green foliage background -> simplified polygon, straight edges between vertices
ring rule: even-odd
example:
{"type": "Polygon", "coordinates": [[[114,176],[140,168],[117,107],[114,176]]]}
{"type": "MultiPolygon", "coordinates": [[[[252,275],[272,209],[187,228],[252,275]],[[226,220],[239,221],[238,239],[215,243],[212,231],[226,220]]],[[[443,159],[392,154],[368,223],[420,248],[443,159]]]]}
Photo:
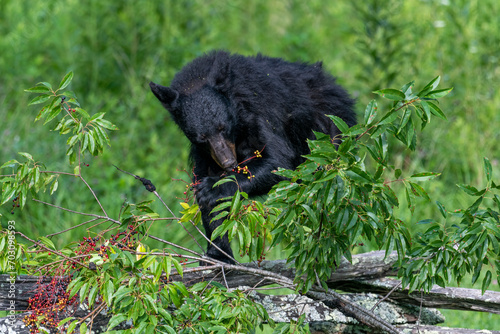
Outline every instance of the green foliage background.
{"type": "MultiPolygon", "coordinates": [[[[401,152],[397,168],[442,172],[442,176],[427,186],[430,196],[450,208],[466,206],[468,198],[454,184],[465,183],[480,187],[485,184],[481,161],[484,155],[490,157],[496,178],[500,173],[499,123],[500,39],[499,2],[495,0],[469,1],[425,0],[395,1],[342,1],[328,2],[317,0],[191,1],[98,1],[94,0],[38,1],[0,0],[0,161],[15,159],[18,151],[27,151],[46,164],[49,170],[67,170],[64,143],[57,134],[48,135],[45,128],[33,125],[35,109],[25,107],[31,97],[22,91],[39,81],[57,82],[67,71],[74,70],[75,76],[71,87],[86,110],[106,112],[108,117],[121,131],[111,133],[112,146],[102,158],[86,161],[90,166],[84,170],[105,207],[117,216],[124,199],[136,202],[151,197],[135,179],[116,171],[112,164],[138,175],[151,179],[172,208],[177,209],[185,184],[171,179],[186,178],[189,144],[151,93],[147,84],[151,81],[167,84],[185,63],[207,51],[220,48],[248,55],[258,52],[291,60],[323,61],[326,69],[357,98],[361,110],[372,97],[373,89],[400,86],[414,78],[420,86],[437,75],[442,75],[442,87],[454,87],[453,92],[441,102],[442,109],[447,111],[448,122],[431,122],[413,155],[401,152]]],[[[32,237],[59,231],[82,221],[80,217],[29,202],[23,212],[0,208],[2,224],[14,218],[18,229],[32,237]]],[[[85,188],[79,183],[61,179],[57,195],[52,198],[46,193],[45,200],[55,204],[86,212],[99,209],[85,188]]],[[[156,225],[153,234],[189,246],[192,242],[174,222],[169,225],[156,225]]],[[[422,203],[413,216],[403,213],[412,221],[439,215],[435,205],[422,203]]],[[[474,313],[468,322],[472,324],[488,321],[498,329],[500,319],[491,315],[482,315],[480,321],[474,313]]],[[[63,234],[55,243],[60,245],[83,237],[83,230],[63,234]]],[[[464,326],[463,318],[457,318],[455,326],[464,326]]],[[[451,317],[446,324],[452,326],[454,321],[451,317]]],[[[499,289],[497,282],[490,288],[499,289]]]]}

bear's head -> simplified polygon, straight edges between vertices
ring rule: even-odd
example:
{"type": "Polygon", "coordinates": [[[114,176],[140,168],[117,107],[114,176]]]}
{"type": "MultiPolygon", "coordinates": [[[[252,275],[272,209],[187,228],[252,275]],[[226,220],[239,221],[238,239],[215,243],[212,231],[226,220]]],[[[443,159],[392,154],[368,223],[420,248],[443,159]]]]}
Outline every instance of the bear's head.
{"type": "Polygon", "coordinates": [[[228,99],[214,87],[210,85],[206,85],[189,94],[184,94],[174,89],[156,84],[151,81],[150,86],[152,91],[165,108],[170,112],[175,122],[185,134],[192,144],[207,151],[221,168],[226,171],[230,171],[237,166],[237,161],[235,147],[235,135],[236,114],[228,99]]]}

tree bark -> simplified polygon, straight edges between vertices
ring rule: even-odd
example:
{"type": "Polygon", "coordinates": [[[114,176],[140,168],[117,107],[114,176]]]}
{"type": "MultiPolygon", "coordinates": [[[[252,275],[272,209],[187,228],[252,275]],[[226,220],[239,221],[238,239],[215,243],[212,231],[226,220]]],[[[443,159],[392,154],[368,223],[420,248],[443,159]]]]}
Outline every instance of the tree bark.
{"type": "MultiPolygon", "coordinates": [[[[294,269],[287,266],[285,261],[264,261],[259,268],[254,264],[248,264],[246,272],[225,269],[223,276],[221,270],[208,270],[204,267],[192,268],[185,268],[183,280],[188,285],[204,280],[215,280],[231,288],[237,287],[249,291],[256,302],[261,303],[276,322],[289,322],[296,319],[302,314],[306,314],[306,319],[313,333],[378,333],[381,329],[374,329],[360,324],[366,315],[355,314],[357,320],[349,316],[349,312],[358,312],[351,307],[360,307],[366,311],[375,306],[372,317],[381,321],[376,324],[382,329],[384,323],[402,333],[431,333],[479,333],[479,331],[466,329],[449,329],[433,326],[445,320],[438,311],[426,309],[420,310],[419,306],[435,307],[488,312],[500,314],[500,292],[487,291],[483,296],[475,289],[449,288],[435,288],[428,294],[412,293],[395,289],[386,300],[378,304],[380,297],[388,294],[400,282],[383,276],[396,275],[393,267],[397,254],[392,254],[384,259],[384,252],[372,252],[354,256],[352,264],[347,261],[341,262],[328,281],[330,289],[352,292],[340,295],[331,290],[327,294],[312,290],[305,296],[294,294],[276,296],[267,295],[257,292],[257,288],[275,282],[276,277],[280,276],[291,282],[295,274],[294,269]],[[419,318],[422,325],[415,324],[419,318]]],[[[28,306],[28,300],[34,293],[34,288],[39,281],[39,277],[27,276],[18,277],[13,285],[9,275],[0,275],[0,310],[11,311],[24,311],[28,306]]],[[[29,332],[21,321],[23,315],[18,315],[0,319],[0,334],[5,333],[25,334],[29,332]]],[[[96,333],[104,333],[109,317],[100,314],[94,321],[92,329],[96,333]]],[[[89,312],[80,307],[74,310],[74,316],[83,317],[89,312]]],[[[49,283],[51,278],[46,276],[41,283],[49,283]]],[[[181,280],[180,276],[172,274],[171,279],[181,280]]],[[[500,334],[500,332],[490,331],[490,333],[500,334]]]]}

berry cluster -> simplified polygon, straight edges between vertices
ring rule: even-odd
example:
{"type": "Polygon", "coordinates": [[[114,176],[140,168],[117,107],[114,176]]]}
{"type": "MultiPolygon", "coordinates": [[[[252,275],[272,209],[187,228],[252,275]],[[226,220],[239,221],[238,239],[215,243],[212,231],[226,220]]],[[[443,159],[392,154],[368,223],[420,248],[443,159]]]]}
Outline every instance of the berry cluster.
{"type": "Polygon", "coordinates": [[[54,277],[49,284],[43,284],[42,281],[43,277],[41,277],[39,283],[38,281],[35,295],[28,300],[28,313],[22,320],[29,329],[31,334],[40,333],[39,326],[51,329],[56,329],[60,320],[68,316],[62,312],[69,306],[75,304],[76,300],[76,295],[69,299],[69,294],[66,290],[70,280],[68,277],[54,277]]]}
{"type": "Polygon", "coordinates": [[[121,249],[133,249],[136,245],[137,240],[133,236],[137,234],[138,232],[134,230],[134,226],[133,225],[129,225],[128,227],[128,231],[124,231],[120,232],[115,235],[111,235],[111,237],[109,240],[109,244],[112,245],[116,245],[121,249]]]}
{"type": "Polygon", "coordinates": [[[264,148],[260,151],[258,150],[254,151],[254,156],[251,157],[241,162],[238,166],[233,169],[233,172],[235,172],[239,174],[241,173],[244,174],[248,174],[248,179],[251,179],[255,177],[256,176],[252,174],[249,169],[248,166],[241,167],[239,166],[255,158],[262,158],[262,152],[264,149],[264,148]]]}
{"type": "Polygon", "coordinates": [[[242,169],[240,166],[237,166],[233,171],[239,174],[241,173],[244,174],[248,174],[248,179],[254,178],[256,176],[252,174],[251,173],[248,168],[248,166],[244,166],[242,169]]]}
{"type": "Polygon", "coordinates": [[[13,200],[12,208],[11,213],[12,214],[14,214],[14,209],[18,207],[20,207],[19,200],[20,202],[20,198],[18,194],[13,200]]]}
{"type": "MultiPolygon", "coordinates": [[[[30,334],[40,333],[40,327],[51,329],[57,328],[60,320],[68,316],[65,312],[68,306],[75,304],[77,296],[70,298],[66,289],[70,281],[71,271],[78,269],[78,263],[68,259],[64,264],[59,267],[56,274],[50,283],[44,284],[40,281],[38,282],[35,295],[29,299],[28,314],[24,317],[23,321],[30,330],[30,334]]],[[[97,253],[105,261],[109,258],[107,252],[108,246],[115,245],[121,249],[133,249],[137,241],[134,235],[138,234],[133,225],[129,225],[126,231],[120,232],[107,239],[98,236],[94,237],[83,237],[83,241],[79,242],[76,250],[75,250],[77,257],[84,261],[90,260],[93,254],[97,253]]],[[[90,262],[89,269],[93,264],[95,269],[95,264],[90,262]]],[[[52,255],[49,251],[48,255],[52,255]]]]}

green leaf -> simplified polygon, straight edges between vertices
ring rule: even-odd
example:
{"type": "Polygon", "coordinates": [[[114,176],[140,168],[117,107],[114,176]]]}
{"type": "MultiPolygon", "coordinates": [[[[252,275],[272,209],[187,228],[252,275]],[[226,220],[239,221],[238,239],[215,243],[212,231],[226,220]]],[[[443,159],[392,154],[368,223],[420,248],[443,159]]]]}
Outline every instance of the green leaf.
{"type": "Polygon", "coordinates": [[[433,179],[440,175],[441,173],[426,172],[422,172],[422,173],[413,174],[410,178],[414,181],[425,181],[433,179]]]}
{"type": "MultiPolygon", "coordinates": [[[[385,115],[382,118],[378,123],[379,126],[384,124],[388,124],[393,122],[393,121],[397,119],[398,115],[397,110],[395,109],[393,109],[390,111],[385,115]]],[[[375,134],[372,134],[372,138],[374,135],[375,134]]]]}
{"type": "Polygon", "coordinates": [[[381,90],[373,91],[373,93],[377,94],[387,99],[395,101],[400,101],[405,99],[405,94],[402,92],[398,90],[394,89],[383,89],[381,90]]]}
{"type": "Polygon", "coordinates": [[[426,85],[417,95],[417,96],[422,97],[426,95],[431,91],[435,89],[438,85],[440,81],[440,76],[437,76],[426,85]]]}
{"type": "Polygon", "coordinates": [[[491,182],[492,176],[492,166],[488,158],[484,157],[483,159],[483,163],[485,175],[487,179],[488,182],[491,182]]]}
{"type": "Polygon", "coordinates": [[[405,127],[408,123],[412,114],[412,113],[411,109],[407,108],[405,108],[403,114],[402,119],[401,117],[401,122],[398,129],[397,134],[399,134],[405,127]]]}
{"type": "Polygon", "coordinates": [[[478,190],[474,187],[469,185],[463,184],[457,184],[458,187],[467,194],[473,196],[475,196],[478,192],[478,190]]]}
{"type": "Polygon", "coordinates": [[[118,129],[115,125],[108,121],[100,118],[101,119],[96,119],[95,122],[99,125],[109,130],[118,130],[118,129]]]}
{"type": "Polygon", "coordinates": [[[86,334],[87,332],[87,325],[85,321],[80,325],[80,334],[86,334]]]}
{"type": "Polygon", "coordinates": [[[65,75],[60,84],[58,90],[61,90],[67,87],[71,81],[73,77],[73,72],[71,71],[65,75]]]}
{"type": "Polygon", "coordinates": [[[41,242],[49,248],[51,249],[55,249],[55,246],[53,242],[49,239],[43,236],[40,236],[39,238],[40,242],[41,242]]]}
{"type": "Polygon", "coordinates": [[[183,275],[183,268],[176,259],[172,259],[172,261],[174,265],[174,266],[181,277],[182,279],[183,275]]]}
{"type": "Polygon", "coordinates": [[[430,122],[431,118],[431,108],[428,102],[424,100],[421,100],[420,103],[421,106],[423,111],[424,111],[426,118],[426,122],[430,122]]]}
{"type": "Polygon", "coordinates": [[[44,125],[46,124],[56,117],[62,110],[62,109],[60,104],[56,104],[51,110],[50,108],[50,112],[47,117],[44,123],[44,125]]]}
{"type": "Polygon", "coordinates": [[[486,273],[482,283],[482,293],[483,295],[491,283],[492,278],[492,274],[490,270],[489,269],[486,273]]]}
{"type": "Polygon", "coordinates": [[[436,201],[436,203],[441,214],[444,218],[447,218],[447,211],[443,205],[438,201],[436,201]]]}
{"type": "Polygon", "coordinates": [[[365,110],[364,119],[366,126],[368,126],[374,122],[377,112],[377,108],[378,109],[376,100],[371,100],[373,101],[370,101],[365,110]]]}
{"type": "Polygon", "coordinates": [[[14,167],[15,164],[20,164],[17,160],[13,159],[11,160],[10,160],[6,162],[1,166],[0,165],[0,169],[3,168],[10,167],[14,167]]]}
{"type": "Polygon", "coordinates": [[[425,98],[431,99],[435,99],[443,97],[450,93],[453,89],[454,88],[449,88],[445,89],[436,90],[429,92],[426,96],[425,94],[425,98]]]}
{"type": "Polygon", "coordinates": [[[98,285],[94,285],[96,286],[93,286],[89,293],[88,298],[88,304],[90,308],[91,308],[94,303],[95,303],[98,290],[98,285]]]}
{"type": "Polygon", "coordinates": [[[419,185],[415,183],[409,182],[412,189],[416,195],[430,201],[430,198],[426,191],[419,185]]]}
{"type": "Polygon", "coordinates": [[[67,141],[67,145],[71,147],[72,146],[76,144],[74,143],[76,143],[78,139],[78,135],[74,135],[70,137],[69,137],[67,141]]]}
{"type": "Polygon", "coordinates": [[[430,101],[426,101],[426,102],[430,108],[430,112],[436,116],[444,120],[447,120],[446,116],[438,106],[430,101]]]}
{"type": "Polygon", "coordinates": [[[395,179],[399,179],[402,173],[401,169],[396,169],[394,175],[395,173],[395,179]]]}
{"type": "Polygon", "coordinates": [[[48,87],[41,85],[43,86],[37,86],[27,89],[23,90],[26,92],[33,93],[50,93],[51,91],[48,87]]]}
{"type": "Polygon", "coordinates": [[[129,317],[123,314],[117,314],[113,316],[108,323],[108,327],[107,330],[109,330],[115,327],[124,321],[128,320],[129,318],[129,317]]]}
{"type": "Polygon", "coordinates": [[[67,333],[73,333],[74,330],[79,323],[79,321],[77,320],[75,320],[72,322],[71,323],[66,330],[67,333]]]}
{"type": "Polygon", "coordinates": [[[50,83],[46,82],[40,82],[36,84],[38,85],[36,86],[42,85],[48,88],[52,91],[52,85],[50,83]]]}
{"type": "Polygon", "coordinates": [[[336,126],[340,131],[340,132],[344,133],[348,132],[349,128],[349,127],[340,117],[332,115],[325,115],[328,117],[333,121],[336,126]]]}
{"type": "Polygon", "coordinates": [[[89,120],[90,120],[90,115],[83,109],[79,107],[75,108],[76,112],[80,114],[84,119],[89,120]]]}
{"type": "Polygon", "coordinates": [[[12,187],[10,183],[4,183],[2,191],[2,200],[0,204],[1,205],[2,205],[9,201],[16,192],[18,188],[12,187]]]}
{"type": "Polygon", "coordinates": [[[43,103],[50,99],[53,96],[49,95],[39,95],[41,96],[37,96],[30,101],[28,105],[28,106],[32,105],[39,104],[43,103]]]}
{"type": "Polygon", "coordinates": [[[34,160],[31,154],[24,152],[18,152],[18,154],[24,157],[29,160],[34,160]]]}
{"type": "Polygon", "coordinates": [[[94,135],[95,135],[94,131],[90,130],[86,137],[89,141],[89,151],[92,155],[96,155],[95,148],[95,142],[94,135]]]}
{"type": "Polygon", "coordinates": [[[58,186],[58,180],[56,179],[52,185],[50,189],[51,193],[50,191],[51,196],[56,190],[57,192],[58,186]]]}

